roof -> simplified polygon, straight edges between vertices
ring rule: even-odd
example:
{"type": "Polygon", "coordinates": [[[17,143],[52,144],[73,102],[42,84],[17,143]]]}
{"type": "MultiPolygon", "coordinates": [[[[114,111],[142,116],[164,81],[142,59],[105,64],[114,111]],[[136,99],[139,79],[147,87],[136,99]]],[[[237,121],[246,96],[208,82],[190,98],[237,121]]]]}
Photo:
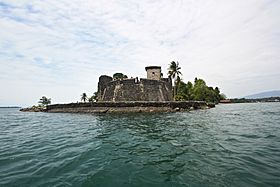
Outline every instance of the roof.
{"type": "Polygon", "coordinates": [[[145,68],[146,72],[148,69],[161,69],[161,66],[148,66],[146,67],[145,68]]]}

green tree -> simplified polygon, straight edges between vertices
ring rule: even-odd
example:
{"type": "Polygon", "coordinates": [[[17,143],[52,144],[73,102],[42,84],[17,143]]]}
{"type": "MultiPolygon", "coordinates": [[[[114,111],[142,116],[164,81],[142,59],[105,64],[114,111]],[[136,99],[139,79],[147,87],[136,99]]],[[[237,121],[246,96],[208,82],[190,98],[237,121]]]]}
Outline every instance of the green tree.
{"type": "Polygon", "coordinates": [[[123,73],[116,73],[114,74],[113,75],[113,80],[122,80],[128,77],[126,76],[128,75],[124,75],[123,73]]]}
{"type": "Polygon", "coordinates": [[[220,103],[218,102],[222,99],[219,88],[217,87],[216,86],[214,90],[215,94],[215,103],[220,103]]]}
{"type": "Polygon", "coordinates": [[[215,87],[215,93],[219,95],[220,93],[220,91],[218,87],[215,87]]]}
{"type": "Polygon", "coordinates": [[[220,91],[218,87],[215,87],[215,89],[212,87],[208,87],[205,81],[202,79],[195,78],[193,89],[192,93],[194,100],[206,101],[207,102],[219,103],[219,102],[223,96],[221,96],[220,91]]]}
{"type": "Polygon", "coordinates": [[[214,87],[207,87],[206,95],[205,100],[205,101],[215,103],[217,103],[217,96],[214,89],[212,88],[214,87]]]}
{"type": "Polygon", "coordinates": [[[86,93],[82,93],[81,97],[81,101],[86,102],[87,98],[87,94],[86,93]]]}
{"type": "Polygon", "coordinates": [[[177,85],[177,93],[175,97],[175,100],[178,101],[192,100],[193,98],[193,84],[189,81],[186,83],[184,82],[180,79],[179,83],[177,85]]]}
{"type": "Polygon", "coordinates": [[[98,100],[98,93],[97,92],[93,92],[95,93],[90,97],[88,99],[89,102],[97,102],[98,100]]]}
{"type": "Polygon", "coordinates": [[[40,98],[39,102],[38,100],[39,105],[43,106],[47,106],[47,105],[51,104],[51,98],[47,98],[46,96],[42,96],[42,98],[40,98]]]}
{"type": "Polygon", "coordinates": [[[168,72],[168,76],[172,79],[173,87],[173,99],[177,101],[192,100],[211,102],[215,103],[219,103],[219,101],[226,98],[226,96],[225,95],[220,93],[220,89],[217,87],[214,88],[210,86],[207,86],[206,82],[202,79],[195,77],[193,85],[189,80],[187,83],[183,82],[180,76],[182,74],[180,71],[179,63],[177,61],[177,63],[173,61],[169,64],[168,72]]]}
{"type": "Polygon", "coordinates": [[[193,92],[194,100],[202,101],[206,101],[207,90],[208,88],[204,80],[202,79],[197,79],[196,77],[195,82],[193,88],[193,92]]]}
{"type": "Polygon", "coordinates": [[[90,102],[94,102],[94,100],[93,96],[92,96],[88,98],[89,103],[90,102]]]}
{"type": "Polygon", "coordinates": [[[189,80],[186,85],[186,89],[187,91],[186,92],[187,100],[193,100],[193,85],[189,80]]]}
{"type": "Polygon", "coordinates": [[[187,100],[187,84],[182,81],[181,78],[178,78],[176,82],[176,86],[177,90],[176,93],[177,91],[175,98],[176,101],[182,101],[187,100]]]}
{"type": "Polygon", "coordinates": [[[228,98],[226,96],[223,92],[221,95],[220,93],[220,100],[224,100],[228,98]]]}
{"type": "Polygon", "coordinates": [[[174,84],[174,91],[173,95],[174,99],[175,100],[177,92],[177,86],[178,86],[181,79],[180,80],[180,75],[182,75],[181,70],[180,72],[181,67],[179,67],[179,62],[175,63],[177,62],[173,61],[169,64],[168,73],[168,77],[172,79],[174,84]]]}

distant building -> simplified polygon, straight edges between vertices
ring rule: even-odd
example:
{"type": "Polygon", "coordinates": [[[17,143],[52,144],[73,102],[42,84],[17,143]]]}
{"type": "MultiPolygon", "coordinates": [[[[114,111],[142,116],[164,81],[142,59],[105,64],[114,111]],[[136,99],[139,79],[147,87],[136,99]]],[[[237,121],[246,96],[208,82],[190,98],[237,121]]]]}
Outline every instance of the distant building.
{"type": "Polygon", "coordinates": [[[106,75],[99,76],[98,89],[98,101],[172,101],[172,82],[170,78],[162,78],[161,67],[159,66],[149,66],[145,68],[147,74],[147,78],[142,78],[141,77],[139,81],[138,78],[134,78],[119,80],[115,80],[111,77],[106,75]]]}

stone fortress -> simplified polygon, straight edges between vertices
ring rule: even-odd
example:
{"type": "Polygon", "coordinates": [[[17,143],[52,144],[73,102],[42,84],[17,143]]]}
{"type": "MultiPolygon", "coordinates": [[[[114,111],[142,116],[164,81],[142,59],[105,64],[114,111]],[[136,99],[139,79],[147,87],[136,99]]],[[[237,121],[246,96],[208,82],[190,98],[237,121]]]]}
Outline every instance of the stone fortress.
{"type": "Polygon", "coordinates": [[[172,101],[172,82],[170,78],[162,78],[161,67],[159,66],[149,66],[145,68],[147,74],[147,78],[140,78],[140,80],[137,78],[124,79],[120,80],[115,80],[111,77],[106,75],[99,76],[98,89],[98,101],[109,101],[113,102],[126,101],[160,101],[158,102],[167,101],[172,101]]]}
{"type": "MultiPolygon", "coordinates": [[[[170,78],[162,78],[161,67],[157,66],[149,66],[145,68],[147,73],[147,78],[141,78],[140,80],[137,78],[123,79],[113,80],[113,78],[109,76],[103,75],[99,77],[97,97],[98,102],[69,103],[67,104],[57,104],[49,105],[42,111],[53,113],[57,112],[61,113],[116,113],[139,112],[170,112],[185,111],[195,109],[200,109],[212,107],[216,105],[209,105],[204,101],[172,101],[172,82],[170,78]]],[[[33,111],[28,109],[24,111],[33,111]]]]}

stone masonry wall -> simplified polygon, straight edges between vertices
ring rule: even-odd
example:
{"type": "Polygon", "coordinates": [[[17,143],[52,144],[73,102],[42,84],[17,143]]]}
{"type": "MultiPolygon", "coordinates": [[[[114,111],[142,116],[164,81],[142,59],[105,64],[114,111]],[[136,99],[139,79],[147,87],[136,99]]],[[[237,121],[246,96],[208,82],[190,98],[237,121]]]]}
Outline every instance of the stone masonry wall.
{"type": "Polygon", "coordinates": [[[100,95],[99,101],[171,101],[172,99],[172,88],[171,81],[161,80],[142,79],[141,78],[139,82],[137,79],[127,79],[123,80],[120,80],[112,81],[100,87],[106,87],[102,90],[104,91],[100,90],[99,89],[100,95]]]}
{"type": "Polygon", "coordinates": [[[109,76],[105,75],[103,75],[99,77],[98,88],[98,100],[100,100],[102,96],[102,93],[104,92],[104,88],[105,89],[107,84],[113,80],[113,78],[109,76]]]}
{"type": "Polygon", "coordinates": [[[131,112],[165,112],[182,111],[194,109],[200,109],[207,108],[206,102],[200,101],[190,101],[176,102],[172,101],[162,102],[155,102],[147,101],[149,102],[141,101],[134,102],[106,102],[84,103],[78,103],[60,104],[48,105],[45,112],[56,112],[85,113],[111,113],[118,112],[122,113],[131,112]]]}

